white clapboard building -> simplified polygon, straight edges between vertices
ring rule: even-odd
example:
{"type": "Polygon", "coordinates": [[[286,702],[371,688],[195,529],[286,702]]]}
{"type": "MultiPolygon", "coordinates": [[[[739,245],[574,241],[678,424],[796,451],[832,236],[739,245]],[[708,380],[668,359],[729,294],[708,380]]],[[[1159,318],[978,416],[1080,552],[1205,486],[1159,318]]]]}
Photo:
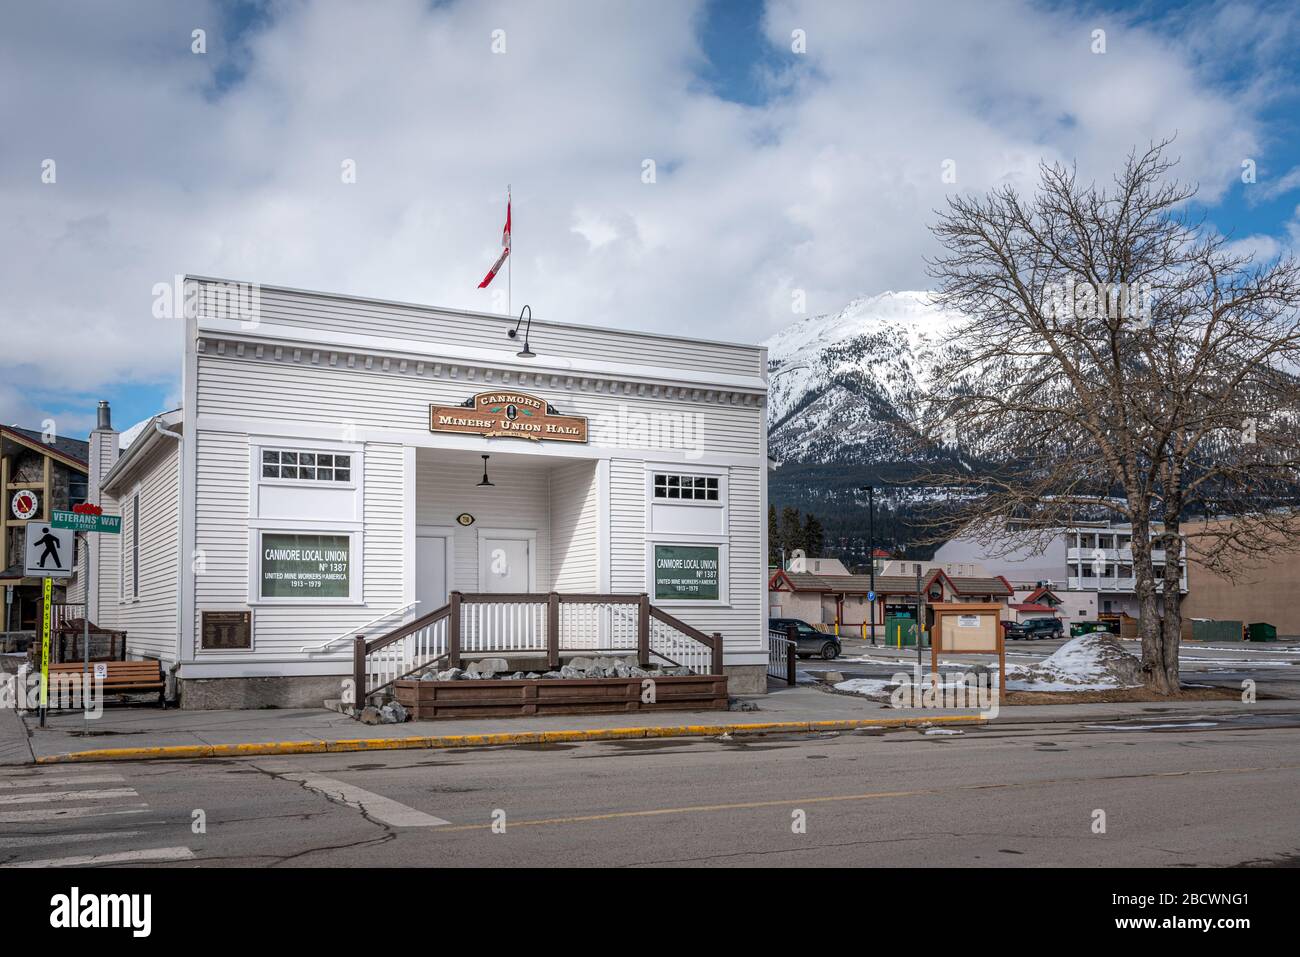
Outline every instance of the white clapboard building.
{"type": "MultiPolygon", "coordinates": [[[[89,617],[102,627],[127,631],[128,657],[160,659],[187,708],[320,705],[357,673],[356,635],[372,641],[458,602],[457,646],[464,655],[526,655],[543,647],[555,620],[563,653],[651,646],[656,658],[707,671],[709,655],[690,635],[721,635],[721,658],[734,693],[765,689],[766,355],[761,347],[495,315],[201,278],[186,278],[175,290],[177,321],[185,322],[182,406],[118,435],[104,406],[90,448],[91,499],[123,519],[121,536],[93,535],[89,617]]],[[[447,651],[447,618],[389,646],[385,669],[409,670],[447,651]]]]}

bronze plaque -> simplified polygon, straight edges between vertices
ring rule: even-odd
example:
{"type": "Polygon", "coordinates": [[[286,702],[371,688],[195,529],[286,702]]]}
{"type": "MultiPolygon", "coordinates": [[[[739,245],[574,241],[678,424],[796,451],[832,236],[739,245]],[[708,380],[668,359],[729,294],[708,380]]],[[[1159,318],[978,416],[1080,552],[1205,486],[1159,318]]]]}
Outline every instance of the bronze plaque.
{"type": "Polygon", "coordinates": [[[218,650],[251,649],[251,621],[252,613],[248,611],[210,611],[204,610],[201,614],[202,627],[201,646],[202,650],[218,650]]]}
{"type": "Polygon", "coordinates": [[[587,443],[588,433],[586,417],[559,414],[545,400],[520,392],[499,391],[478,394],[464,404],[455,406],[430,405],[430,431],[528,439],[587,443]]]}

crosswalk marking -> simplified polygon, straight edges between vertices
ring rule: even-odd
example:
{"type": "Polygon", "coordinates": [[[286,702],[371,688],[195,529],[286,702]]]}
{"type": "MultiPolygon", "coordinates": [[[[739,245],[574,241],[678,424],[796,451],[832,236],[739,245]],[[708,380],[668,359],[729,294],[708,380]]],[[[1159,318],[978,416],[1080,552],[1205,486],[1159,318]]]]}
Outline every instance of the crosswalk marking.
{"type": "Polygon", "coordinates": [[[169,847],[109,853],[97,855],[85,855],[16,862],[0,865],[0,868],[78,867],[150,861],[189,860],[194,858],[193,852],[187,847],[169,847]]]}
{"type": "Polygon", "coordinates": [[[117,783],[125,780],[121,774],[90,774],[88,775],[42,776],[4,781],[0,781],[0,790],[6,789],[29,788],[53,785],[60,786],[87,784],[117,783]]]}
{"type": "Polygon", "coordinates": [[[0,848],[17,848],[102,840],[132,838],[140,836],[143,832],[130,830],[122,831],[105,830],[92,832],[26,835],[10,837],[0,837],[0,848]]]}
{"type": "Polygon", "coordinates": [[[62,771],[6,775],[0,782],[0,824],[52,825],[57,833],[31,833],[0,837],[0,869],[26,868],[87,867],[187,861],[195,859],[194,851],[184,846],[148,848],[131,847],[149,839],[150,831],[113,828],[146,822],[131,816],[143,814],[150,808],[133,786],[126,785],[124,775],[105,770],[80,768],[62,771]],[[93,842],[113,842],[132,849],[112,851],[113,843],[97,845],[101,853],[87,853],[27,860],[3,860],[33,853],[52,853],[61,844],[67,851],[96,849],[79,848],[74,845],[93,842]],[[96,830],[70,833],[57,825],[65,823],[76,828],[76,821],[96,830]]]}
{"type": "Polygon", "coordinates": [[[139,795],[133,788],[125,787],[114,789],[91,789],[75,791],[62,791],[5,795],[0,795],[0,805],[23,804],[27,803],[94,800],[106,800],[124,797],[135,797],[139,795]]]}
{"type": "Polygon", "coordinates": [[[50,822],[76,818],[124,815],[144,813],[148,808],[148,803],[142,803],[115,807],[73,807],[30,809],[17,811],[0,811],[0,824],[50,822]]]}
{"type": "Polygon", "coordinates": [[[410,807],[383,796],[329,777],[312,772],[291,770],[291,765],[280,763],[264,763],[257,766],[284,779],[297,782],[330,798],[363,811],[369,818],[397,827],[429,827],[446,825],[450,822],[410,807]]]}

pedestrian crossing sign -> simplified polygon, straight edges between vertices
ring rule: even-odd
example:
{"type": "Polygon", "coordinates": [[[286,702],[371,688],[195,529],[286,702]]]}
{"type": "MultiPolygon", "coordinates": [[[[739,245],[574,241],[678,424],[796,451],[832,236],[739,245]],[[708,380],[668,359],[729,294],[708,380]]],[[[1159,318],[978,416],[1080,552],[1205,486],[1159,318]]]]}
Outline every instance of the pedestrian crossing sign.
{"type": "Polygon", "coordinates": [[[70,529],[61,529],[40,521],[32,521],[26,525],[25,576],[64,579],[71,577],[75,556],[75,532],[70,529]]]}

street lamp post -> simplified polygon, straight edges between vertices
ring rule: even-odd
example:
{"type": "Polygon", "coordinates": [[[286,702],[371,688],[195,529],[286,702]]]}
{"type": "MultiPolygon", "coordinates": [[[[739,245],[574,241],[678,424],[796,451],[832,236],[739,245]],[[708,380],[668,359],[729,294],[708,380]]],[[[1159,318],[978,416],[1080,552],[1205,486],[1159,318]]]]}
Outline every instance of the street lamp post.
{"type": "Polygon", "coordinates": [[[876,646],[876,596],[874,572],[875,558],[874,519],[874,487],[870,485],[863,487],[868,494],[869,510],[869,560],[870,594],[869,610],[870,622],[870,639],[871,645],[876,646]]]}

